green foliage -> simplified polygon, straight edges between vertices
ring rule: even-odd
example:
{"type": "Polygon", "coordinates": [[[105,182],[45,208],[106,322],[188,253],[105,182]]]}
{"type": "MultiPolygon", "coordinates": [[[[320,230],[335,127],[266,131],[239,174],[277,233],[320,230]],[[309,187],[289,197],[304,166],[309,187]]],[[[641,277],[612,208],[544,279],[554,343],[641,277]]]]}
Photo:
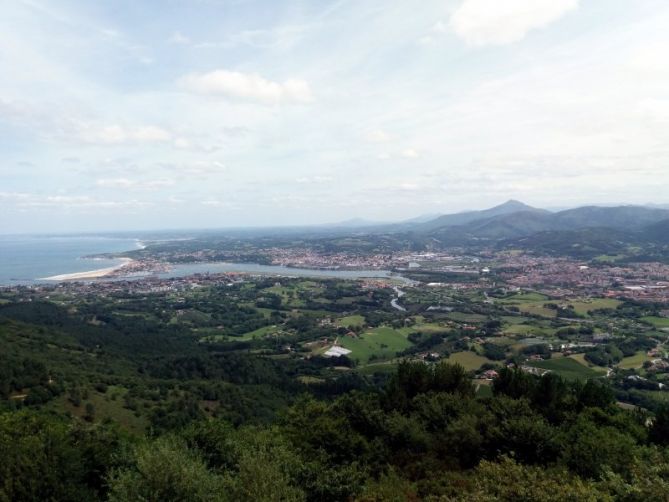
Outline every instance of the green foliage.
{"type": "Polygon", "coordinates": [[[89,426],[71,425],[64,421],[30,411],[0,414],[0,450],[2,454],[0,465],[0,500],[94,500],[106,492],[103,476],[116,465],[115,455],[124,448],[125,440],[115,428],[110,426],[89,426]]]}
{"type": "Polygon", "coordinates": [[[194,452],[188,449],[183,441],[171,436],[165,436],[152,442],[139,445],[128,460],[129,466],[112,471],[109,481],[111,502],[128,502],[137,500],[150,501],[199,501],[232,500],[226,496],[224,478],[208,470],[203,460],[194,452]]]}

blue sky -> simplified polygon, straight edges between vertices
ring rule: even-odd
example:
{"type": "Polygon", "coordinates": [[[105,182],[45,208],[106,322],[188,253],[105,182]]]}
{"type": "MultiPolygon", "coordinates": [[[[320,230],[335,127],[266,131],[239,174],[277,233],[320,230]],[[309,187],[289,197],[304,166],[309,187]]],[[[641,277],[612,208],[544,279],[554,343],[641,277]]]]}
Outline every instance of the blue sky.
{"type": "Polygon", "coordinates": [[[662,0],[422,0],[418,2],[380,0],[322,1],[175,0],[153,1],[13,0],[0,9],[0,233],[305,224],[360,218],[393,221],[422,214],[486,207],[514,198],[536,205],[552,207],[594,203],[666,203],[669,174],[669,3],[662,0]]]}

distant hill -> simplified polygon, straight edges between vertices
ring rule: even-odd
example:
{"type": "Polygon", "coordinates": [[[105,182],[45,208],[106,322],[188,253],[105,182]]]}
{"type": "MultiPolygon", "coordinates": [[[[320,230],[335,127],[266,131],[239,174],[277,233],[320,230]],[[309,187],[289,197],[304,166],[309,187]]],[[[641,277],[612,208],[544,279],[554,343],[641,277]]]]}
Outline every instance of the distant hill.
{"type": "MultiPolygon", "coordinates": [[[[511,200],[504,204],[486,210],[444,215],[424,223],[413,224],[411,231],[426,234],[440,240],[451,242],[458,240],[464,242],[474,239],[487,239],[492,240],[517,238],[541,232],[562,231],[572,231],[591,228],[608,228],[635,232],[639,232],[646,227],[669,219],[669,210],[636,206],[626,206],[608,207],[588,206],[554,213],[541,209],[537,209],[517,201],[511,200]]],[[[656,229],[655,233],[662,234],[661,229],[656,229]]]]}
{"type": "Polygon", "coordinates": [[[642,234],[645,239],[649,241],[664,245],[669,245],[669,219],[666,219],[650,225],[649,225],[643,229],[642,234]]]}
{"type": "Polygon", "coordinates": [[[669,210],[635,206],[602,207],[594,206],[588,206],[554,213],[554,219],[565,229],[570,229],[593,227],[606,227],[620,229],[638,230],[643,227],[669,218],[669,210]]]}
{"type": "Polygon", "coordinates": [[[584,228],[586,229],[548,231],[540,232],[519,238],[500,241],[500,247],[520,249],[549,255],[572,256],[577,258],[588,259],[602,255],[615,255],[627,249],[629,245],[637,240],[636,235],[628,232],[606,228],[584,228]]]}
{"type": "Polygon", "coordinates": [[[530,212],[546,214],[550,214],[548,211],[535,208],[515,200],[510,200],[505,203],[486,210],[472,211],[440,216],[434,219],[415,226],[413,230],[419,232],[427,232],[445,227],[452,227],[464,225],[477,221],[489,219],[498,216],[507,215],[520,212],[530,212]]]}

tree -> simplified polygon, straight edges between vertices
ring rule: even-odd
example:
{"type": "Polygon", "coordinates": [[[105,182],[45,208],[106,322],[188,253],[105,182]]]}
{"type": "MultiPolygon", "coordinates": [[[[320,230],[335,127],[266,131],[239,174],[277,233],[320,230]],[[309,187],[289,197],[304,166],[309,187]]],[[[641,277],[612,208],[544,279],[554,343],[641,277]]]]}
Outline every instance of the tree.
{"type": "Polygon", "coordinates": [[[649,439],[653,442],[665,446],[669,445],[669,406],[665,405],[658,409],[656,412],[649,430],[649,439]]]}
{"type": "Polygon", "coordinates": [[[143,500],[148,502],[232,500],[225,490],[224,478],[208,470],[201,457],[187,448],[184,442],[174,436],[164,436],[153,441],[144,443],[136,447],[129,460],[128,467],[118,469],[112,472],[109,478],[110,493],[109,500],[113,502],[125,502],[143,500]]]}

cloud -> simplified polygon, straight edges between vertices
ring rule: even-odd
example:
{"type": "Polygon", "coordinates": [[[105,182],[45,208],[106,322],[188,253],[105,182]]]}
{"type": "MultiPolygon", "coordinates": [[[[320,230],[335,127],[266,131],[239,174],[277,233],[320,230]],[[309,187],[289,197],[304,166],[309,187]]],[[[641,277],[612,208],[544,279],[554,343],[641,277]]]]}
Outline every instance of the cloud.
{"type": "Polygon", "coordinates": [[[450,26],[458,36],[470,45],[477,46],[509,44],[523,39],[529,31],[543,27],[558,19],[568,12],[577,8],[580,0],[464,0],[460,7],[454,11],[449,20],[450,26]]]}
{"type": "Polygon", "coordinates": [[[374,143],[384,143],[390,141],[391,139],[390,135],[381,129],[369,131],[365,134],[366,141],[374,143]]]}
{"type": "Polygon", "coordinates": [[[329,183],[335,180],[330,176],[314,176],[310,177],[301,177],[294,180],[298,183],[303,184],[329,183]]]}
{"type": "Polygon", "coordinates": [[[172,136],[168,131],[162,128],[154,126],[147,126],[130,128],[118,125],[102,126],[102,127],[86,125],[81,125],[79,133],[79,137],[86,143],[115,145],[131,143],[158,143],[170,141],[172,136]]]}
{"type": "Polygon", "coordinates": [[[207,199],[207,200],[200,201],[202,205],[210,207],[220,207],[231,208],[235,206],[233,204],[229,202],[216,199],[207,199]]]}
{"type": "Polygon", "coordinates": [[[229,98],[268,104],[291,103],[308,103],[314,100],[308,82],[298,79],[289,79],[282,82],[270,81],[256,74],[224,70],[216,70],[208,73],[193,73],[182,77],[179,81],[180,86],[189,91],[200,94],[222,96],[229,98]]]}
{"type": "Polygon", "coordinates": [[[96,181],[96,186],[103,188],[120,189],[153,190],[170,186],[175,184],[173,180],[167,179],[145,180],[146,181],[133,180],[126,178],[107,178],[105,179],[100,179],[96,181]]]}
{"type": "Polygon", "coordinates": [[[168,41],[171,43],[179,45],[189,45],[191,42],[190,38],[184,35],[181,32],[177,31],[172,34],[168,41]]]}
{"type": "Polygon", "coordinates": [[[146,207],[152,205],[152,203],[135,200],[116,201],[112,200],[103,200],[87,195],[43,195],[24,193],[0,192],[0,204],[4,201],[11,202],[13,206],[20,209],[39,208],[49,208],[70,209],[74,208],[89,209],[95,208],[124,209],[134,209],[146,207]]]}
{"type": "Polygon", "coordinates": [[[418,152],[415,149],[411,148],[407,148],[400,153],[402,157],[410,159],[417,158],[420,156],[418,152]]]}

